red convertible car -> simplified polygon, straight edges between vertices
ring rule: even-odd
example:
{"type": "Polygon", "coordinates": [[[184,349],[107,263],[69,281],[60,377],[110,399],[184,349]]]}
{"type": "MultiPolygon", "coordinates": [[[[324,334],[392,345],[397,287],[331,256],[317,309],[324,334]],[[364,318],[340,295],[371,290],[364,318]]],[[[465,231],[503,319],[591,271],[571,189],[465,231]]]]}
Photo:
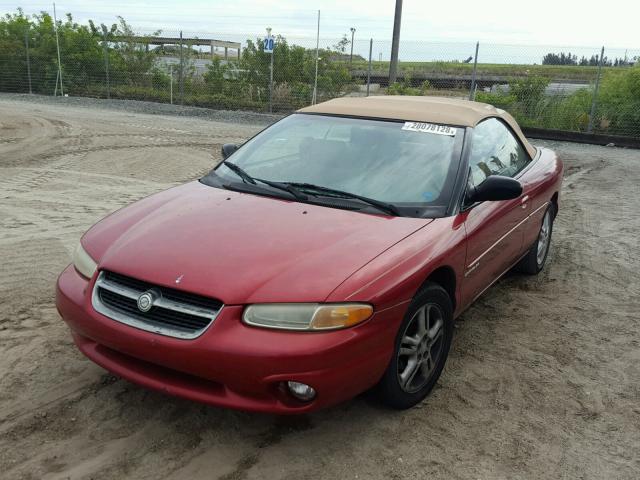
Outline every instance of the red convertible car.
{"type": "Polygon", "coordinates": [[[427,396],[443,370],[451,344],[454,318],[512,267],[529,274],[539,273],[547,258],[562,179],[563,165],[552,150],[530,146],[512,116],[489,105],[459,100],[393,96],[339,99],[302,109],[267,128],[240,146],[224,145],[222,162],[202,179],[150,196],[103,219],[83,235],[72,264],[58,277],[57,306],[79,349],[94,362],[117,375],[144,386],[211,405],[276,413],[302,413],[336,404],[374,387],[386,405],[407,409],[427,396]]]}

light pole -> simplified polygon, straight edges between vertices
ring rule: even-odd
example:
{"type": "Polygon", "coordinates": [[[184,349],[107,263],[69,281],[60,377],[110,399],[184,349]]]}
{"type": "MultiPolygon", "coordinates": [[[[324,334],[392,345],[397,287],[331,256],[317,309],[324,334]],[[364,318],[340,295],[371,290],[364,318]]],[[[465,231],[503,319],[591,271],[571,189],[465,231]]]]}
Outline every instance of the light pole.
{"type": "Polygon", "coordinates": [[[352,66],[353,55],[354,41],[354,35],[356,31],[357,30],[353,27],[351,27],[350,30],[352,35],[351,42],[350,62],[350,69],[352,66]]]}

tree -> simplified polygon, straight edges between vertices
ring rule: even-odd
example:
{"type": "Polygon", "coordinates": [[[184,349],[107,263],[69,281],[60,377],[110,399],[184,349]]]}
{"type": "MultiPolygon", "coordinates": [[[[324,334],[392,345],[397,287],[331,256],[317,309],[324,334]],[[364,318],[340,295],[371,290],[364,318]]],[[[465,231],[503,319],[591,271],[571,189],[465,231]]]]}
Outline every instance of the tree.
{"type": "MultiPolygon", "coordinates": [[[[60,41],[60,52],[65,93],[72,95],[104,96],[106,92],[106,68],[108,64],[111,97],[169,101],[170,78],[158,62],[158,53],[178,53],[178,48],[149,49],[150,37],[138,36],[121,16],[112,26],[97,25],[90,21],[83,26],[75,22],[69,13],[55,24],[48,13],[27,16],[19,8],[16,13],[0,16],[0,91],[28,92],[25,35],[28,40],[33,92],[52,94],[57,85],[58,65],[55,31],[57,27],[60,41]]],[[[274,61],[274,95],[282,98],[276,108],[290,109],[309,104],[316,71],[315,50],[289,44],[283,36],[277,36],[273,57],[263,52],[262,38],[255,41],[249,40],[238,62],[225,62],[214,60],[203,75],[197,75],[193,59],[199,52],[186,43],[182,49],[182,70],[177,72],[178,78],[183,78],[184,103],[229,108],[247,108],[258,109],[264,106],[268,97],[270,61],[274,61]]],[[[318,99],[327,99],[344,93],[352,88],[353,81],[343,62],[333,60],[341,55],[339,51],[322,48],[318,65],[318,99]]],[[[348,40],[339,42],[338,48],[346,48],[348,40]]],[[[151,34],[158,37],[159,31],[151,34]]]]}
{"type": "Polygon", "coordinates": [[[153,32],[152,35],[144,37],[140,40],[133,30],[127,23],[123,17],[118,16],[119,23],[112,26],[111,40],[113,43],[113,49],[114,53],[110,61],[113,71],[113,76],[118,79],[123,83],[130,85],[147,85],[149,76],[155,65],[157,54],[152,50],[148,50],[148,41],[150,36],[158,36],[162,31],[153,32]]]}
{"type": "Polygon", "coordinates": [[[229,69],[229,65],[222,64],[221,60],[217,57],[212,60],[211,64],[208,65],[207,70],[203,77],[205,82],[209,88],[210,92],[216,94],[222,94],[225,84],[225,77],[229,69]]]}
{"type": "Polygon", "coordinates": [[[570,52],[566,54],[564,53],[557,54],[555,53],[548,53],[543,57],[542,64],[545,65],[576,65],[578,64],[576,55],[572,55],[570,52]]]}
{"type": "Polygon", "coordinates": [[[333,48],[336,52],[345,53],[347,48],[350,44],[351,43],[346,34],[343,34],[343,36],[341,40],[336,43],[333,47],[333,48]]]}
{"type": "MultiPolygon", "coordinates": [[[[281,93],[288,89],[291,93],[290,101],[297,102],[301,105],[308,104],[311,96],[311,86],[314,82],[315,70],[315,49],[309,49],[296,45],[289,45],[285,37],[277,36],[275,40],[273,53],[274,67],[274,82],[281,93]]],[[[261,100],[266,98],[269,82],[269,76],[270,54],[263,52],[263,40],[258,38],[256,41],[248,40],[246,46],[243,50],[242,57],[238,65],[238,75],[243,88],[248,89],[249,95],[257,95],[261,100]]],[[[336,51],[321,49],[319,53],[318,72],[318,89],[320,98],[331,98],[350,88],[352,81],[348,70],[342,63],[331,61],[336,55],[336,51]]]]}

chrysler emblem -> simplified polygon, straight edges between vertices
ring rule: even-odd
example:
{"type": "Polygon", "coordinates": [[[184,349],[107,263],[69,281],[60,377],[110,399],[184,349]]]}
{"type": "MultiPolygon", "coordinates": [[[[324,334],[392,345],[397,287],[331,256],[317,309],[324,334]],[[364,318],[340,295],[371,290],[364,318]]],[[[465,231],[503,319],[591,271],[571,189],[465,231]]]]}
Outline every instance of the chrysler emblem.
{"type": "Polygon", "coordinates": [[[154,295],[152,291],[148,291],[143,293],[138,297],[137,301],[137,305],[138,309],[142,312],[148,312],[152,308],[154,301],[154,295]]]}

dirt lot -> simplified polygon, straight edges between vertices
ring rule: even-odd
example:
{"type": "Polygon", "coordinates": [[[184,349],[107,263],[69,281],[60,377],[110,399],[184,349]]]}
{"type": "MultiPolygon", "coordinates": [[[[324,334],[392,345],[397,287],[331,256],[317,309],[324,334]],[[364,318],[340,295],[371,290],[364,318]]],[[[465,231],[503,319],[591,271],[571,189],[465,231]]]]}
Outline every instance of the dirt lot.
{"type": "Polygon", "coordinates": [[[148,115],[127,111],[0,97],[0,478],[150,478],[194,479],[413,478],[587,478],[640,478],[640,216],[637,204],[640,191],[640,151],[560,143],[552,143],[566,161],[566,178],[549,265],[538,278],[510,275],[484,295],[458,322],[451,356],[436,391],[418,408],[403,412],[384,410],[369,394],[327,411],[298,418],[281,418],[216,409],[157,394],[109,375],[79,354],[53,304],[55,276],[67,265],[80,234],[105,214],[148,194],[200,176],[216,162],[221,142],[239,141],[261,128],[256,119],[234,123],[232,114],[224,122],[187,116],[148,115]]]}

